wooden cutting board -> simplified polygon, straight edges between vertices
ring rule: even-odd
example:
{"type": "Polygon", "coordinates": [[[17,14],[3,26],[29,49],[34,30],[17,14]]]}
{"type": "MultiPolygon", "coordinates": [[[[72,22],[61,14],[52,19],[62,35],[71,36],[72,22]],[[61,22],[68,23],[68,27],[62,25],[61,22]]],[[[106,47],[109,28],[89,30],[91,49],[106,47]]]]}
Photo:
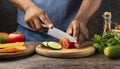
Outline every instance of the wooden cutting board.
{"type": "Polygon", "coordinates": [[[25,56],[32,54],[35,50],[35,47],[29,44],[25,44],[25,46],[28,48],[24,51],[13,53],[0,53],[0,59],[4,59],[17,58],[25,56]]]}
{"type": "Polygon", "coordinates": [[[41,45],[38,45],[36,48],[36,52],[41,55],[49,57],[62,58],[75,58],[86,57],[91,55],[95,53],[95,48],[92,46],[82,48],[76,49],[77,48],[71,49],[67,49],[57,50],[53,50],[46,48],[42,48],[41,45]]]}

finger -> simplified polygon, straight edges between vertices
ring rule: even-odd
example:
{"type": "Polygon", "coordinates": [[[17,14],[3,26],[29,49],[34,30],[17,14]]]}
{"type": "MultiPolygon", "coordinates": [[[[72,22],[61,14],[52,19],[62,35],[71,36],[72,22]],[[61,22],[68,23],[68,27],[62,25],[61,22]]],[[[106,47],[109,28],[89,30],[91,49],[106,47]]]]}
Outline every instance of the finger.
{"type": "Polygon", "coordinates": [[[27,24],[28,24],[28,26],[34,30],[35,30],[34,22],[31,20],[29,20],[27,24]]]}
{"type": "Polygon", "coordinates": [[[40,28],[36,31],[43,32],[44,32],[44,29],[42,28],[40,28]]]}
{"type": "Polygon", "coordinates": [[[66,33],[72,36],[72,29],[71,25],[70,25],[67,30],[66,33]]]}
{"type": "Polygon", "coordinates": [[[53,25],[48,17],[48,16],[45,12],[44,14],[39,16],[40,20],[49,28],[53,28],[53,25]]]}
{"type": "Polygon", "coordinates": [[[76,23],[73,25],[73,36],[75,39],[78,39],[78,35],[79,35],[79,30],[81,30],[79,29],[79,25],[77,25],[78,23],[77,24],[76,23]],[[75,24],[76,24],[76,25],[75,24]]]}
{"type": "Polygon", "coordinates": [[[78,42],[81,43],[85,41],[85,39],[83,35],[81,34],[79,34],[78,42]]]}
{"type": "Polygon", "coordinates": [[[86,27],[86,31],[83,32],[83,35],[86,34],[85,36],[87,40],[89,37],[89,33],[87,28],[86,27]]]}
{"type": "Polygon", "coordinates": [[[85,40],[85,38],[81,35],[83,34],[79,34],[78,39],[77,41],[79,41],[73,45],[77,48],[79,48],[84,47],[81,45],[85,40]]]}
{"type": "Polygon", "coordinates": [[[80,43],[76,43],[74,44],[75,48],[80,48],[80,43]]]}
{"type": "Polygon", "coordinates": [[[40,20],[40,28],[36,31],[43,32],[44,32],[44,27],[42,26],[42,22],[40,20]]]}
{"type": "Polygon", "coordinates": [[[84,24],[80,23],[81,34],[87,39],[89,38],[89,33],[87,28],[86,28],[84,24]]]}
{"type": "Polygon", "coordinates": [[[27,25],[31,28],[32,28],[29,22],[26,22],[27,25]]]}
{"type": "Polygon", "coordinates": [[[44,30],[41,24],[43,23],[41,22],[37,17],[33,19],[35,25],[36,31],[43,32],[44,32],[44,30]]]}
{"type": "Polygon", "coordinates": [[[30,23],[29,20],[26,20],[25,23],[31,28],[32,28],[30,23]]]}
{"type": "Polygon", "coordinates": [[[34,21],[36,31],[43,30],[43,27],[40,25],[42,24],[40,20],[36,17],[33,18],[33,23],[34,21]]]}
{"type": "Polygon", "coordinates": [[[89,38],[89,34],[88,29],[84,29],[86,30],[81,30],[82,35],[87,39],[89,38]]]}

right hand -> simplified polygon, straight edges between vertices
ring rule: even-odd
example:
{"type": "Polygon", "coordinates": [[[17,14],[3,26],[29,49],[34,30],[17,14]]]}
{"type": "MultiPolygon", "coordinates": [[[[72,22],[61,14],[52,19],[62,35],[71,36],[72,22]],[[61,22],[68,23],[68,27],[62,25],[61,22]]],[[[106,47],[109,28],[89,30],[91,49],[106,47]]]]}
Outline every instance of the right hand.
{"type": "Polygon", "coordinates": [[[32,6],[30,7],[25,10],[25,14],[24,19],[27,25],[31,28],[36,31],[43,32],[44,30],[41,24],[45,24],[48,28],[53,28],[53,25],[50,20],[46,12],[44,11],[40,8],[36,6],[32,6]]]}

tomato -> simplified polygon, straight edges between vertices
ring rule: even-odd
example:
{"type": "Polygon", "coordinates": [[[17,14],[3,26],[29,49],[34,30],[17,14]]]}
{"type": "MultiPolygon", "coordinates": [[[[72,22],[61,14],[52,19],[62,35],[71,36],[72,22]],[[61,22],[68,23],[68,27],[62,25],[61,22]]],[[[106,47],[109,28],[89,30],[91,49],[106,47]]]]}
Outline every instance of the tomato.
{"type": "Polygon", "coordinates": [[[8,36],[8,40],[7,41],[8,43],[19,42],[24,42],[25,40],[25,35],[21,33],[10,33],[8,36]]]}
{"type": "Polygon", "coordinates": [[[63,48],[74,48],[74,42],[70,42],[68,38],[60,38],[60,44],[61,44],[63,48]]]}

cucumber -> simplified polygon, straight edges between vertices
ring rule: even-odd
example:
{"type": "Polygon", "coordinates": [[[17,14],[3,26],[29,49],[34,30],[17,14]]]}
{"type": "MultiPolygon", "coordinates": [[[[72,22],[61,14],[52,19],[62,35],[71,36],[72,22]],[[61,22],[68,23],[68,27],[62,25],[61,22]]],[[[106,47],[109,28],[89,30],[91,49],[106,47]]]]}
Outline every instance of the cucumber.
{"type": "Polygon", "coordinates": [[[104,51],[105,56],[107,56],[109,58],[119,58],[120,56],[120,46],[109,46],[105,48],[104,51]]]}
{"type": "Polygon", "coordinates": [[[47,45],[48,43],[49,42],[45,41],[41,43],[41,46],[47,48],[49,46],[47,45]]]}
{"type": "Polygon", "coordinates": [[[49,48],[56,50],[58,50],[62,49],[61,43],[60,45],[58,42],[56,42],[50,41],[52,42],[48,42],[48,44],[47,44],[49,48]]]}

